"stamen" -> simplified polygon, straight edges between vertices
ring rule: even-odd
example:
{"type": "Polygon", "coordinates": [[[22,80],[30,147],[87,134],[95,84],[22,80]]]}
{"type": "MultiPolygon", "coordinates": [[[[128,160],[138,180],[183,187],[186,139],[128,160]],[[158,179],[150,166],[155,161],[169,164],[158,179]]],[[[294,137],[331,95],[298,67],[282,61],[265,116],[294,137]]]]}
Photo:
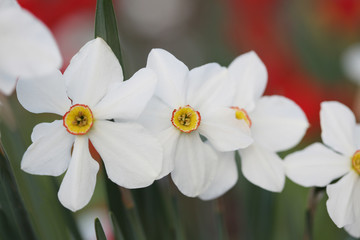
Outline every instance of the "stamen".
{"type": "Polygon", "coordinates": [[[197,129],[200,124],[201,118],[200,113],[188,105],[184,107],[180,107],[179,109],[175,109],[173,112],[171,121],[174,126],[181,131],[187,133],[189,133],[197,129]]]}

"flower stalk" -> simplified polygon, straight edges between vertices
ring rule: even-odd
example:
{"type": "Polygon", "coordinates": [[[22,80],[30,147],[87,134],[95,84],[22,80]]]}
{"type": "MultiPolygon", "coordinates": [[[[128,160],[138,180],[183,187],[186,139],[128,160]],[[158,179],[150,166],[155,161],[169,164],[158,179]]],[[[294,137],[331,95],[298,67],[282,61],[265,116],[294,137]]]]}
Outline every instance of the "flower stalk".
{"type": "Polygon", "coordinates": [[[313,234],[314,222],[314,218],[317,206],[320,201],[323,197],[324,196],[325,188],[314,187],[312,188],[311,188],[309,192],[308,203],[306,211],[305,222],[304,240],[312,240],[314,239],[313,234]]]}

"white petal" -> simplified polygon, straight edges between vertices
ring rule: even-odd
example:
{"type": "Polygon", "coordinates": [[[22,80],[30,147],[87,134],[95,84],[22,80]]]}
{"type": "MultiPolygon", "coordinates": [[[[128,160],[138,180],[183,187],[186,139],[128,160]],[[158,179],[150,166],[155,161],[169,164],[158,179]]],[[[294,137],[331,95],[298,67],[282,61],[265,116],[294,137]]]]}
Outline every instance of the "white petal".
{"type": "Polygon", "coordinates": [[[275,192],[281,192],[284,186],[285,180],[285,171],[284,167],[283,162],[277,154],[266,148],[254,142],[250,147],[240,150],[239,151],[241,158],[241,169],[243,174],[249,181],[258,186],[264,189],[275,192]]]}
{"type": "Polygon", "coordinates": [[[180,61],[174,56],[168,52],[162,49],[152,49],[148,56],[147,63],[146,67],[151,69],[155,71],[157,75],[158,79],[158,83],[157,88],[155,93],[160,99],[174,108],[178,108],[184,104],[185,83],[185,79],[189,71],[186,65],[180,61]]]}
{"type": "Polygon", "coordinates": [[[66,131],[66,130],[62,125],[62,121],[58,120],[51,123],[43,123],[39,124],[34,128],[32,136],[33,143],[29,147],[24,154],[21,164],[21,169],[31,174],[46,175],[58,176],[64,172],[67,168],[71,157],[71,149],[74,141],[74,137],[66,131]]]}
{"type": "Polygon", "coordinates": [[[355,134],[354,132],[355,136],[355,143],[356,149],[360,149],[360,124],[356,124],[355,129],[355,134]]]}
{"type": "Polygon", "coordinates": [[[284,160],[285,167],[287,176],[296,183],[306,187],[315,186],[322,187],[328,185],[332,181],[342,176],[351,170],[350,159],[339,154],[331,150],[323,145],[319,143],[315,143],[302,150],[291,154],[287,156],[284,160]]]}
{"type": "Polygon", "coordinates": [[[175,184],[184,195],[191,197],[195,197],[202,193],[209,185],[214,177],[216,172],[218,157],[213,149],[209,145],[202,142],[198,133],[194,132],[186,134],[181,134],[178,141],[175,158],[175,167],[171,174],[171,176],[175,184]]]}
{"type": "Polygon", "coordinates": [[[235,185],[238,179],[238,172],[235,160],[235,153],[232,151],[228,152],[218,153],[219,155],[218,165],[216,170],[216,174],[214,178],[208,188],[202,193],[198,196],[203,200],[211,200],[216,198],[222,195],[230,189],[235,185]]]}
{"type": "Polygon", "coordinates": [[[145,108],[143,112],[139,118],[139,122],[146,128],[150,131],[156,134],[160,132],[173,126],[171,122],[172,114],[173,110],[175,109],[171,108],[161,100],[158,97],[154,96],[149,102],[145,108]]]}
{"type": "Polygon", "coordinates": [[[320,120],[322,131],[321,136],[324,143],[335,150],[347,156],[352,156],[355,151],[355,124],[356,124],[354,115],[349,108],[342,104],[338,102],[333,101],[331,102],[322,102],[321,105],[320,116],[320,120]]]}
{"type": "Polygon", "coordinates": [[[87,136],[76,136],[72,156],[69,167],[62,182],[58,193],[58,197],[63,206],[73,211],[77,211],[87,205],[91,198],[93,194],[95,188],[96,182],[96,176],[99,169],[99,165],[91,156],[89,151],[88,140],[87,136]]]}
{"type": "Polygon", "coordinates": [[[141,125],[134,123],[116,123],[108,121],[96,121],[89,133],[90,140],[102,158],[104,162],[108,176],[112,181],[121,186],[128,188],[136,188],[145,187],[151,184],[158,176],[161,170],[162,162],[162,148],[158,141],[147,132],[141,125]]]}
{"type": "Polygon", "coordinates": [[[211,108],[219,106],[225,107],[230,107],[235,93],[234,88],[230,83],[227,69],[223,67],[216,63],[211,63],[195,68],[190,71],[187,80],[186,103],[190,105],[197,110],[202,111],[202,110],[210,107],[211,108]]]}
{"type": "Polygon", "coordinates": [[[306,116],[299,106],[289,99],[281,96],[264,96],[257,101],[255,110],[249,113],[252,122],[251,131],[253,138],[262,145],[267,147],[275,152],[283,151],[293,147],[299,143],[303,137],[309,125],[306,116]]]}
{"type": "Polygon", "coordinates": [[[9,7],[2,10],[0,14],[0,53],[0,72],[5,72],[8,76],[17,78],[18,76],[27,77],[33,77],[38,75],[47,74],[55,68],[60,68],[62,64],[62,59],[56,43],[51,33],[47,27],[26,10],[15,7],[9,7]]]}
{"type": "Polygon", "coordinates": [[[0,91],[6,95],[11,95],[15,88],[16,84],[16,82],[17,78],[13,76],[10,76],[6,74],[0,70],[0,91]]]}
{"type": "Polygon", "coordinates": [[[347,225],[344,226],[345,229],[352,237],[356,238],[360,238],[360,218],[358,218],[354,223],[347,225]]]}
{"type": "Polygon", "coordinates": [[[344,71],[350,79],[354,81],[355,83],[360,84],[360,67],[359,69],[360,63],[360,44],[357,44],[350,47],[343,53],[342,60],[343,67],[344,71]]]}
{"type": "Polygon", "coordinates": [[[14,0],[0,0],[0,9],[3,9],[7,7],[20,8],[20,7],[16,1],[14,0]]]}
{"type": "Polygon", "coordinates": [[[253,141],[250,135],[250,130],[248,126],[245,121],[236,119],[234,110],[227,108],[218,108],[211,112],[205,112],[205,114],[200,113],[202,119],[199,128],[199,132],[206,137],[217,150],[222,151],[233,151],[242,148],[248,147],[253,141]]]}
{"type": "Polygon", "coordinates": [[[255,107],[255,102],[263,94],[266,87],[268,77],[266,67],[255,52],[252,51],[241,55],[238,57],[230,64],[229,69],[229,73],[231,80],[237,84],[236,91],[236,95],[232,105],[239,106],[245,108],[250,111],[255,107]]]}
{"type": "Polygon", "coordinates": [[[162,169],[157,179],[159,179],[169,174],[174,168],[174,159],[178,142],[179,137],[181,133],[179,130],[172,126],[167,129],[163,131],[156,135],[157,139],[159,140],[163,147],[163,158],[162,169]]]}
{"type": "Polygon", "coordinates": [[[144,109],[149,100],[154,93],[155,87],[157,82],[155,73],[149,69],[141,69],[132,76],[128,81],[116,83],[110,88],[108,93],[105,96],[92,110],[96,119],[112,119],[133,120],[137,119],[144,109]]]}
{"type": "Polygon", "coordinates": [[[327,186],[327,193],[329,198],[326,204],[328,212],[331,218],[336,225],[340,228],[346,225],[354,223],[356,219],[360,218],[360,204],[359,206],[360,198],[360,179],[358,174],[354,171],[351,171],[343,177],[337,182],[333,184],[327,186]]]}
{"type": "Polygon", "coordinates": [[[38,77],[35,79],[28,79],[20,78],[18,82],[16,87],[18,100],[24,108],[31,112],[36,113],[53,113],[63,115],[68,111],[71,105],[70,101],[67,96],[64,82],[60,71],[54,68],[51,74],[38,77]]]}
{"type": "Polygon", "coordinates": [[[70,64],[64,73],[64,77],[69,97],[72,99],[74,104],[80,103],[89,105],[90,108],[96,105],[104,96],[109,86],[113,83],[123,81],[122,69],[116,57],[110,48],[102,38],[96,38],[83,46],[80,50],[71,60],[70,64]]]}

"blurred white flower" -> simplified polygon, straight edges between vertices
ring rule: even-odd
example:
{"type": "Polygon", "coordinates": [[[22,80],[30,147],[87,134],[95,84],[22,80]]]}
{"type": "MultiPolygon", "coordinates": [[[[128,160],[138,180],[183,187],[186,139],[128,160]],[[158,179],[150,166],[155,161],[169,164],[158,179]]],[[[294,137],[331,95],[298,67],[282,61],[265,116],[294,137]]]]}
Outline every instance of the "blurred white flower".
{"type": "Polygon", "coordinates": [[[160,36],[163,38],[168,36],[171,33],[184,31],[183,28],[184,23],[192,16],[196,9],[196,1],[192,0],[154,0],[150,1],[146,0],[123,0],[119,5],[120,15],[126,23],[124,27],[128,26],[131,30],[148,37],[158,38],[160,36]]]}
{"type": "Polygon", "coordinates": [[[99,165],[91,156],[89,150],[89,139],[103,159],[109,178],[119,185],[128,188],[136,188],[148,186],[153,182],[160,172],[162,163],[162,149],[158,141],[154,138],[139,124],[134,122],[138,117],[153,94],[156,83],[156,76],[150,69],[141,69],[128,81],[122,82],[123,78],[121,66],[112,51],[100,37],[87,43],[72,59],[63,76],[59,71],[54,71],[51,75],[31,81],[19,79],[17,86],[17,92],[20,103],[29,111],[35,113],[49,112],[63,116],[63,120],[57,120],[51,123],[41,123],[35,126],[31,138],[33,142],[24,155],[20,166],[24,171],[34,174],[59,176],[67,170],[60,187],[58,194],[59,199],[63,205],[73,211],[77,210],[85,206],[90,200],[94,190],[99,165]],[[122,122],[113,122],[108,119],[120,119],[122,122]]]}
{"type": "Polygon", "coordinates": [[[0,91],[7,95],[11,94],[15,87],[18,76],[29,78],[50,73],[55,68],[60,68],[62,64],[62,59],[54,38],[48,28],[29,12],[24,9],[20,8],[18,4],[14,1],[8,0],[0,0],[0,91]]]}
{"type": "Polygon", "coordinates": [[[303,150],[290,154],[285,158],[286,174],[293,181],[305,187],[313,186],[326,187],[329,198],[327,202],[327,209],[331,218],[339,228],[343,227],[354,235],[360,237],[359,227],[360,213],[360,176],[360,126],[356,124],[354,115],[348,107],[338,102],[322,102],[321,107],[320,116],[322,132],[321,136],[323,141],[326,146],[320,143],[315,143],[307,147],[303,150]],[[329,184],[336,179],[340,179],[335,183],[329,184]]]}
{"type": "Polygon", "coordinates": [[[214,177],[218,164],[218,157],[213,149],[202,141],[200,135],[204,136],[218,151],[230,151],[249,146],[252,142],[247,124],[230,117],[233,113],[229,106],[233,97],[233,88],[229,83],[228,70],[214,63],[207,64],[190,70],[180,61],[163,49],[153,49],[148,56],[147,68],[154,70],[158,77],[158,83],[154,97],[150,102],[141,117],[141,123],[156,134],[164,146],[164,159],[162,171],[159,178],[164,176],[171,172],[172,179],[182,193],[192,197],[197,196],[204,191],[214,177]]]}
{"type": "MultiPolygon", "coordinates": [[[[229,74],[236,93],[230,104],[232,112],[230,117],[245,123],[250,127],[251,133],[254,143],[247,148],[238,150],[241,157],[241,169],[243,174],[250,182],[267,190],[277,192],[282,191],[285,180],[285,174],[283,162],[276,152],[287,150],[298,144],[304,135],[308,127],[308,122],[306,116],[299,106],[289,99],[281,96],[262,96],[267,83],[267,72],[264,65],[255,52],[248,52],[236,58],[229,66],[229,74]]],[[[218,173],[220,177],[212,182],[209,189],[204,191],[200,197],[205,200],[215,198],[221,195],[231,187],[234,183],[235,173],[233,168],[236,167],[234,154],[225,158],[232,158],[231,160],[225,159],[223,161],[232,161],[233,163],[228,163],[217,170],[223,172],[222,174],[218,173]],[[214,191],[217,185],[219,188],[216,194],[209,194],[208,191],[214,191]],[[228,180],[227,172],[233,177],[232,181],[228,180]],[[222,183],[222,181],[227,181],[230,183],[222,183]]]]}
{"type": "Polygon", "coordinates": [[[342,56],[342,63],[345,74],[349,77],[349,79],[356,83],[360,85],[360,44],[356,44],[351,46],[345,50],[342,56]]]}

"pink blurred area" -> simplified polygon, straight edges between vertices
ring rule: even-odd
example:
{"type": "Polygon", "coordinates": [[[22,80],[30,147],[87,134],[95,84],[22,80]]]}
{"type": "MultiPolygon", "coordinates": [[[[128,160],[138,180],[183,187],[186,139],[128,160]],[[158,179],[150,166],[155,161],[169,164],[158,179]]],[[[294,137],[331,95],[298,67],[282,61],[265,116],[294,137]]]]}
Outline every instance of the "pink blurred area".
{"type": "MultiPolygon", "coordinates": [[[[150,2],[145,0],[123,0],[115,3],[118,16],[120,32],[130,54],[136,55],[135,51],[142,51],[139,63],[132,66],[144,66],[148,50],[153,47],[163,47],[169,50],[174,49],[174,55],[179,51],[181,60],[189,59],[190,65],[197,61],[200,66],[206,55],[205,42],[200,42],[198,30],[204,26],[211,27],[212,14],[220,13],[219,26],[216,33],[221,37],[222,43],[230,50],[232,58],[249,50],[255,50],[266,65],[269,75],[269,81],[266,94],[279,94],[291,98],[303,108],[311,124],[310,133],[319,134],[319,118],[320,102],[327,100],[336,100],[356,109],[354,102],[357,87],[350,83],[342,73],[339,61],[343,48],[360,40],[360,1],[354,0],[310,0],[298,1],[276,0],[173,0],[158,0],[150,2]],[[209,21],[209,24],[199,24],[204,21],[209,21]],[[216,11],[208,11],[212,6],[216,11]]],[[[66,66],[74,53],[86,42],[93,37],[94,16],[96,0],[19,0],[20,4],[33,13],[51,28],[60,46],[66,66]]]]}

